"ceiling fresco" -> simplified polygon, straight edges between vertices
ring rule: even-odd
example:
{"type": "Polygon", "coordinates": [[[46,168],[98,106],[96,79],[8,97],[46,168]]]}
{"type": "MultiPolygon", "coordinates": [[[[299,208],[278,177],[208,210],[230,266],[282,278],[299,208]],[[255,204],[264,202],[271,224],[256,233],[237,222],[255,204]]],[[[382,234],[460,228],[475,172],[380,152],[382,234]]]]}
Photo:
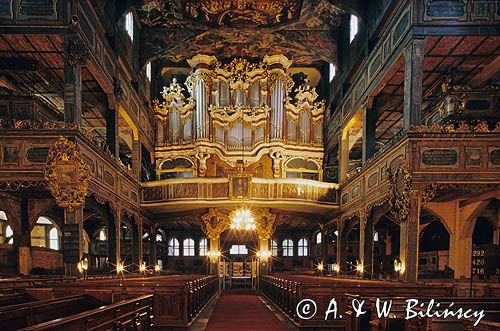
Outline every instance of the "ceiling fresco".
{"type": "Polygon", "coordinates": [[[246,57],[261,58],[265,55],[276,54],[283,54],[294,60],[294,65],[309,65],[321,60],[329,62],[336,62],[336,48],[333,31],[339,24],[344,12],[340,7],[326,0],[204,0],[200,1],[190,0],[155,0],[136,8],[142,24],[142,63],[150,59],[160,57],[172,64],[182,64],[188,59],[199,53],[214,55],[220,58],[246,57]]]}

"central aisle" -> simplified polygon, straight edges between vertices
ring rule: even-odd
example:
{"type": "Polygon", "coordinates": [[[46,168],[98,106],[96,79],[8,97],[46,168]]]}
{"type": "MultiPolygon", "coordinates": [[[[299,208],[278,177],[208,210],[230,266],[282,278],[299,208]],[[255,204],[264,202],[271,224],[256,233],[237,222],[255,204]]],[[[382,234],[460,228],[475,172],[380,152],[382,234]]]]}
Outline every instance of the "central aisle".
{"type": "Polygon", "coordinates": [[[210,331],[229,330],[233,331],[242,330],[263,330],[284,331],[289,330],[284,322],[281,322],[266,306],[260,299],[256,293],[250,290],[234,289],[223,291],[219,298],[208,322],[206,330],[210,331]]]}

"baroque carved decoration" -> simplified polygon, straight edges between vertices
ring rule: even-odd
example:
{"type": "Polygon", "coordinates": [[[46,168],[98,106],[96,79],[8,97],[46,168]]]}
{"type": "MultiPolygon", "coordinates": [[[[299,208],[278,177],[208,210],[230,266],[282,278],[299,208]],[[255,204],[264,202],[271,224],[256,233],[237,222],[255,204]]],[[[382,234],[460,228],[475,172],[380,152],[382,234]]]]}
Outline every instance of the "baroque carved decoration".
{"type": "Polygon", "coordinates": [[[45,188],[46,186],[46,182],[44,181],[30,180],[1,180],[0,183],[0,191],[17,191],[36,188],[36,187],[45,188]]]}
{"type": "Polygon", "coordinates": [[[178,83],[176,78],[173,78],[172,82],[169,87],[164,86],[161,93],[163,100],[161,103],[158,99],[153,100],[154,107],[155,117],[158,121],[162,122],[166,122],[168,119],[168,115],[173,111],[179,111],[180,113],[181,122],[184,124],[191,115],[195,106],[195,101],[191,96],[186,99],[183,93],[186,90],[178,83]]]}
{"type": "Polygon", "coordinates": [[[219,239],[221,234],[230,227],[230,220],[228,215],[217,208],[210,208],[208,212],[202,216],[203,226],[203,230],[206,235],[209,239],[215,239],[213,240],[219,239]]]}
{"type": "Polygon", "coordinates": [[[259,209],[256,209],[252,211],[253,216],[255,220],[256,230],[259,240],[267,240],[271,239],[273,235],[277,225],[276,219],[276,215],[270,212],[269,208],[263,208],[259,209]]]}
{"type": "Polygon", "coordinates": [[[402,222],[408,217],[411,203],[412,179],[410,171],[404,158],[401,158],[401,165],[394,171],[389,168],[387,170],[387,176],[389,183],[389,190],[387,198],[390,205],[390,210],[392,214],[398,222],[402,222]]]}
{"type": "Polygon", "coordinates": [[[66,43],[66,47],[65,51],[69,64],[73,66],[84,66],[88,58],[88,54],[89,54],[88,50],[82,40],[76,37],[71,37],[73,38],[68,39],[66,43]]]}
{"type": "Polygon", "coordinates": [[[441,124],[435,122],[430,125],[416,125],[410,126],[409,131],[419,133],[496,133],[500,132],[500,122],[496,122],[493,128],[490,128],[489,124],[485,121],[479,121],[474,125],[464,121],[461,121],[457,123],[441,124]]]}
{"type": "Polygon", "coordinates": [[[440,193],[455,192],[481,193],[493,190],[499,187],[499,184],[489,183],[431,183],[427,184],[422,193],[422,203],[426,204],[434,200],[438,197],[440,193]]]}
{"type": "Polygon", "coordinates": [[[232,127],[237,123],[242,123],[249,128],[257,128],[265,126],[271,110],[269,106],[265,105],[257,107],[252,107],[239,104],[234,106],[229,106],[219,107],[212,105],[209,106],[209,111],[214,125],[221,128],[232,127]]]}
{"type": "Polygon", "coordinates": [[[84,203],[88,190],[88,182],[90,175],[90,167],[82,161],[78,148],[74,143],[63,137],[62,137],[50,148],[47,159],[47,164],[45,168],[45,175],[49,188],[57,203],[61,208],[66,208],[71,212],[80,207],[84,203]]]}
{"type": "Polygon", "coordinates": [[[316,89],[310,86],[309,82],[310,81],[306,79],[304,84],[298,87],[295,91],[297,93],[294,98],[295,100],[293,104],[289,96],[286,101],[285,106],[287,112],[287,116],[293,120],[293,121],[298,122],[300,118],[301,113],[305,112],[309,112],[311,117],[311,121],[315,124],[319,122],[323,119],[325,107],[325,100],[316,101],[319,96],[316,91],[316,89]]]}

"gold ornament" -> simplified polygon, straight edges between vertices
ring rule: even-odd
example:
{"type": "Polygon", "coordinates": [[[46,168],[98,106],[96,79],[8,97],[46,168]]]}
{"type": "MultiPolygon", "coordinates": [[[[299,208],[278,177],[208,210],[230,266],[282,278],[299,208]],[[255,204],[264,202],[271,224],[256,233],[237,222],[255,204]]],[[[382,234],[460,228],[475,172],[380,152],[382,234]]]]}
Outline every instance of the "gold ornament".
{"type": "Polygon", "coordinates": [[[44,174],[51,192],[55,199],[57,204],[62,208],[68,208],[68,211],[72,212],[83,204],[88,191],[88,181],[90,177],[90,167],[82,161],[80,154],[75,144],[64,137],[60,137],[60,139],[50,148],[47,159],[47,164],[44,170],[44,174]]]}

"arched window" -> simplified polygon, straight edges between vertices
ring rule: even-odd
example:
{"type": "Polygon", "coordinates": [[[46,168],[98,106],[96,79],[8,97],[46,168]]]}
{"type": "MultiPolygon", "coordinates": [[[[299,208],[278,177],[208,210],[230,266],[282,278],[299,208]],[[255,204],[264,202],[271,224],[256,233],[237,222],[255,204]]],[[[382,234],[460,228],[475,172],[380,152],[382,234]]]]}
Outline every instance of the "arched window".
{"type": "Polygon", "coordinates": [[[38,218],[35,226],[31,232],[31,238],[32,246],[42,247],[57,250],[59,250],[59,231],[55,224],[49,219],[42,216],[38,218]]]}
{"type": "Polygon", "coordinates": [[[179,256],[180,254],[180,248],[179,241],[174,237],[175,238],[171,238],[168,242],[168,256],[179,256]]]}
{"type": "Polygon", "coordinates": [[[206,256],[207,252],[207,240],[208,239],[204,238],[200,240],[199,245],[199,256],[206,256]]]}
{"type": "Polygon", "coordinates": [[[195,246],[194,248],[195,243],[193,239],[189,238],[185,238],[183,242],[183,255],[186,256],[194,256],[195,254],[195,246]]]}
{"type": "Polygon", "coordinates": [[[322,233],[320,232],[319,231],[316,235],[316,244],[320,244],[322,241],[322,233]]]}
{"type": "Polygon", "coordinates": [[[0,245],[3,244],[13,244],[13,231],[10,225],[8,225],[8,221],[6,213],[4,211],[0,210],[0,245]]]}
{"type": "Polygon", "coordinates": [[[106,231],[105,229],[101,229],[99,233],[99,240],[102,241],[106,241],[107,239],[106,231]]]}
{"type": "Polygon", "coordinates": [[[334,64],[330,63],[329,66],[329,82],[331,82],[335,76],[336,74],[336,68],[334,64]]]}
{"type": "Polygon", "coordinates": [[[129,37],[132,42],[134,38],[134,25],[133,14],[132,12],[128,12],[125,16],[125,28],[126,32],[129,37]]]}
{"type": "Polygon", "coordinates": [[[278,245],[276,241],[277,240],[272,239],[271,242],[271,255],[274,256],[278,256],[278,245]]]}
{"type": "Polygon", "coordinates": [[[298,243],[298,256],[308,256],[308,240],[305,238],[301,238],[298,243]]]}
{"type": "Polygon", "coordinates": [[[290,239],[285,239],[283,242],[283,256],[287,256],[289,257],[293,256],[293,241],[290,239]]]}
{"type": "Polygon", "coordinates": [[[49,237],[50,245],[49,245],[51,249],[58,250],[59,248],[59,238],[57,229],[54,226],[49,232],[49,237]]]}
{"type": "Polygon", "coordinates": [[[7,243],[8,244],[12,245],[13,243],[13,238],[12,238],[14,234],[14,233],[10,225],[9,224],[6,228],[6,240],[7,238],[8,240],[7,243]],[[10,238],[9,240],[8,238],[10,238]]]}
{"type": "Polygon", "coordinates": [[[350,42],[351,44],[358,32],[358,28],[359,24],[358,21],[358,17],[355,15],[351,14],[350,19],[350,42]]]}

